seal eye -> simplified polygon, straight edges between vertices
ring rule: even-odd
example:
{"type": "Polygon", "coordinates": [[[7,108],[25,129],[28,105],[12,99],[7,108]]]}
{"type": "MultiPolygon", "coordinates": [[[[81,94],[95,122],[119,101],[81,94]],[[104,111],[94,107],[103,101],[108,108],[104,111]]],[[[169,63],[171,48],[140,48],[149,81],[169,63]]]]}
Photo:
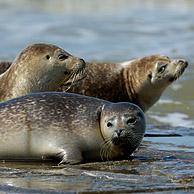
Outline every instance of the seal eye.
{"type": "Polygon", "coordinates": [[[49,60],[51,58],[50,55],[46,55],[46,59],[49,60]]]}
{"type": "Polygon", "coordinates": [[[151,80],[152,78],[152,74],[150,74],[152,73],[148,74],[149,79],[151,80]]]}
{"type": "Polygon", "coordinates": [[[162,65],[160,68],[159,66],[158,73],[163,73],[165,71],[167,64],[162,65]]]}
{"type": "Polygon", "coordinates": [[[108,122],[107,125],[107,127],[112,127],[114,125],[110,122],[108,122]]]}
{"type": "Polygon", "coordinates": [[[135,117],[131,117],[127,120],[126,124],[127,122],[127,125],[135,124],[137,120],[136,119],[135,117]]]}
{"type": "Polygon", "coordinates": [[[63,54],[59,54],[58,59],[62,61],[67,59],[69,57],[67,55],[63,54]]]}

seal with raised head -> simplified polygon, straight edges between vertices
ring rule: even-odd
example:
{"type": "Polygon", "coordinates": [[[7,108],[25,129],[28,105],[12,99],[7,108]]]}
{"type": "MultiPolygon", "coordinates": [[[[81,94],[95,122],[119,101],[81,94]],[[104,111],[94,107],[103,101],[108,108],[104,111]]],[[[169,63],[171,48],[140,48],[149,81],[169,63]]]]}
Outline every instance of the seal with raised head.
{"type": "MultiPolygon", "coordinates": [[[[130,102],[134,103],[141,107],[144,112],[148,110],[153,104],[157,102],[164,91],[170,84],[181,76],[185,69],[188,65],[188,62],[182,59],[172,59],[167,56],[157,55],[152,55],[141,58],[138,58],[133,60],[120,63],[100,63],[98,62],[90,63],[86,67],[86,72],[85,70],[86,77],[78,82],[72,87],[67,91],[70,92],[77,93],[85,95],[90,96],[96,97],[114,102],[119,102],[123,101],[130,102]]],[[[63,85],[58,91],[66,91],[67,87],[63,85]]],[[[7,63],[0,63],[0,68],[7,65],[7,63]]]]}
{"type": "MultiPolygon", "coordinates": [[[[81,74],[85,67],[85,63],[84,60],[73,56],[57,46],[49,44],[38,43],[40,44],[33,44],[24,49],[16,58],[10,67],[9,67],[8,63],[4,62],[4,67],[8,68],[0,77],[0,100],[2,101],[10,99],[16,97],[28,94],[28,93],[46,91],[54,91],[63,84],[68,83],[76,78],[77,74],[81,74]]],[[[0,67],[3,68],[2,62],[0,67]]]]}
{"type": "Polygon", "coordinates": [[[75,94],[59,92],[47,92],[43,93],[35,93],[25,96],[9,100],[0,104],[0,118],[1,122],[0,129],[0,159],[6,160],[30,160],[59,159],[60,163],[66,163],[75,164],[89,161],[112,160],[126,158],[139,146],[145,131],[145,119],[143,111],[137,105],[127,102],[113,103],[99,99],[75,94]]]}
{"type": "MultiPolygon", "coordinates": [[[[100,98],[114,102],[119,102],[126,101],[134,103],[141,107],[142,111],[146,111],[159,99],[163,92],[170,84],[181,76],[188,64],[188,62],[182,59],[171,59],[166,56],[157,55],[149,56],[121,63],[90,63],[86,68],[86,78],[77,83],[74,87],[72,87],[67,91],[100,98]]],[[[66,86],[62,88],[65,90],[66,86]]]]}

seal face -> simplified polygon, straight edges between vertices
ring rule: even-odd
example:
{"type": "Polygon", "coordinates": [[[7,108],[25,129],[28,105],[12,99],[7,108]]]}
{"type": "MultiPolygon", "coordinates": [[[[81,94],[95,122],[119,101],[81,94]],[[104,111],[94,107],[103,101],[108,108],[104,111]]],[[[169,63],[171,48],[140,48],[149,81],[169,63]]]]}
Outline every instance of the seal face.
{"type": "MultiPolygon", "coordinates": [[[[19,96],[34,92],[46,91],[50,91],[57,90],[58,87],[68,81],[76,78],[77,74],[81,73],[85,67],[85,63],[83,60],[73,56],[57,46],[49,44],[40,43],[31,45],[24,49],[16,58],[10,67],[5,73],[1,75],[0,80],[0,97],[1,101],[10,99],[19,96]]],[[[7,66],[7,63],[4,64],[7,66]]]]}
{"type": "Polygon", "coordinates": [[[188,65],[187,61],[186,61],[182,59],[174,60],[170,60],[170,58],[166,57],[167,58],[162,57],[164,58],[160,58],[156,63],[154,71],[150,71],[150,73],[148,76],[150,79],[152,84],[154,84],[160,86],[161,84],[161,87],[167,85],[172,82],[178,79],[188,65]]]}
{"type": "Polygon", "coordinates": [[[145,121],[144,114],[140,108],[133,104],[129,103],[113,103],[99,99],[75,94],[71,94],[59,92],[53,92],[51,93],[36,93],[10,100],[0,104],[0,121],[1,119],[0,132],[1,137],[0,146],[0,159],[27,159],[32,160],[57,159],[62,163],[68,163],[73,164],[82,162],[119,159],[125,158],[131,154],[139,145],[144,135],[145,129],[145,121]]]}
{"type": "Polygon", "coordinates": [[[156,55],[152,55],[154,56],[145,57],[139,60],[132,61],[130,66],[129,64],[128,68],[124,68],[123,72],[123,76],[126,90],[128,95],[132,102],[136,103],[138,105],[146,112],[160,97],[164,91],[171,83],[179,78],[182,74],[188,65],[188,61],[181,59],[172,59],[166,56],[156,55]]]}
{"type": "Polygon", "coordinates": [[[101,122],[101,129],[102,135],[105,141],[105,143],[101,149],[101,158],[103,159],[107,159],[112,158],[119,153],[119,155],[128,156],[139,146],[142,139],[143,138],[142,134],[144,134],[145,130],[144,125],[145,127],[145,121],[143,113],[136,107],[138,106],[131,106],[127,103],[115,103],[117,104],[105,105],[102,110],[100,124],[101,122]],[[128,111],[126,111],[126,107],[128,107],[128,111]]]}

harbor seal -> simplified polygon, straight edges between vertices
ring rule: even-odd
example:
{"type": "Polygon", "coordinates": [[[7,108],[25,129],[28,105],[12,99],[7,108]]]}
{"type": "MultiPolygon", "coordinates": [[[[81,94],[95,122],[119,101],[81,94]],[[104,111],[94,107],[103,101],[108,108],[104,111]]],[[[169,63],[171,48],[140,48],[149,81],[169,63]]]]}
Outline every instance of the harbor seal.
{"type": "Polygon", "coordinates": [[[10,99],[16,97],[28,94],[28,93],[46,91],[54,91],[63,84],[68,82],[68,83],[75,79],[77,75],[81,73],[85,69],[85,64],[84,60],[73,56],[57,46],[49,44],[40,43],[36,44],[33,44],[22,50],[22,51],[16,58],[10,67],[9,66],[8,62],[1,63],[1,72],[3,67],[8,69],[4,73],[0,75],[0,100],[2,101],[10,99]]]}
{"type": "Polygon", "coordinates": [[[45,92],[41,93],[35,93],[25,96],[20,97],[4,102],[0,103],[0,118],[1,122],[0,129],[0,159],[7,160],[36,160],[59,159],[60,164],[73,164],[91,161],[112,160],[126,158],[139,146],[145,131],[145,119],[143,111],[136,105],[127,102],[113,103],[99,99],[75,94],[60,92],[45,92]]]}
{"type": "MultiPolygon", "coordinates": [[[[89,63],[88,64],[85,71],[86,77],[77,83],[67,91],[70,92],[77,93],[85,95],[90,96],[96,97],[114,102],[120,102],[125,101],[134,103],[141,107],[141,109],[145,112],[154,104],[157,102],[162,94],[168,86],[181,76],[185,69],[188,65],[188,62],[182,59],[172,59],[167,56],[159,55],[152,55],[141,58],[119,63],[101,63],[97,62],[89,63]]],[[[58,91],[66,91],[67,87],[63,85],[63,86],[58,89],[58,91]]]]}
{"type": "MultiPolygon", "coordinates": [[[[163,92],[170,84],[181,76],[188,64],[188,62],[182,59],[171,59],[167,56],[155,55],[147,56],[142,58],[120,63],[90,63],[86,68],[86,78],[77,83],[74,87],[70,88],[69,92],[77,93],[81,94],[100,98],[114,102],[119,102],[126,101],[134,103],[138,105],[144,112],[148,110],[159,99],[163,92]]],[[[63,90],[65,90],[66,86],[63,86],[63,90]]]]}

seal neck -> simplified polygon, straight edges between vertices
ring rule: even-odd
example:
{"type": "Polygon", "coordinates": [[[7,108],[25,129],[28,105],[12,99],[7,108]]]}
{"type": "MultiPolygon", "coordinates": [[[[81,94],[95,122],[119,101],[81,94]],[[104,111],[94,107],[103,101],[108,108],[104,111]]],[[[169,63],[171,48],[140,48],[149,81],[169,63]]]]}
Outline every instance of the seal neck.
{"type": "Polygon", "coordinates": [[[136,90],[134,86],[135,80],[133,75],[131,74],[129,69],[128,68],[124,68],[122,71],[122,79],[123,77],[122,85],[123,91],[125,91],[127,98],[128,96],[128,101],[132,102],[138,105],[139,105],[138,100],[138,96],[136,90]]]}

